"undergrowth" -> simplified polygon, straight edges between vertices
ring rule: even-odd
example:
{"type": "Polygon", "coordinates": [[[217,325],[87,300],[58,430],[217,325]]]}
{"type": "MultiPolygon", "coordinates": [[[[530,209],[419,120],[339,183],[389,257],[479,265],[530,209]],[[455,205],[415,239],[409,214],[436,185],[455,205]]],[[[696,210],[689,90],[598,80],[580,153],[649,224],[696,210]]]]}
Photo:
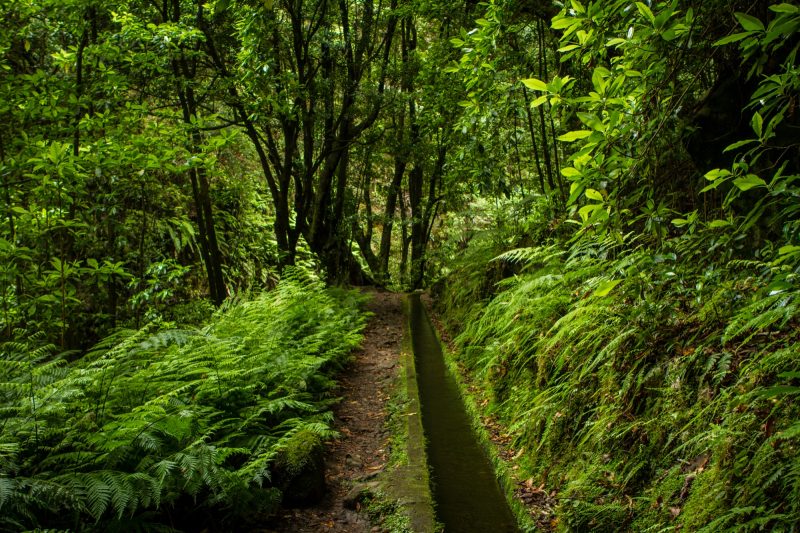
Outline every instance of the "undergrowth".
{"type": "Polygon", "coordinates": [[[800,366],[796,275],[776,263],[732,260],[724,266],[694,260],[679,239],[655,252],[634,242],[581,242],[568,249],[555,246],[523,249],[500,254],[489,242],[479,247],[440,287],[444,317],[457,335],[457,358],[492,397],[487,409],[497,414],[513,436],[516,449],[528,450],[518,458],[520,479],[530,478],[557,494],[556,528],[565,531],[797,531],[800,520],[800,406],[797,401],[800,366]],[[495,284],[497,262],[514,264],[516,272],[495,284]]]}
{"type": "Polygon", "coordinates": [[[364,319],[358,308],[360,297],[350,292],[329,290],[299,273],[287,276],[276,289],[252,300],[226,304],[205,328],[161,331],[150,325],[138,331],[120,331],[102,341],[83,357],[59,353],[34,332],[16,331],[17,340],[0,346],[0,405],[3,415],[0,443],[0,529],[64,528],[87,531],[156,529],[170,523],[192,528],[197,523],[235,529],[250,520],[267,518],[276,510],[291,477],[304,469],[312,444],[335,435],[330,426],[332,374],[346,362],[352,349],[360,342],[364,319]]]}

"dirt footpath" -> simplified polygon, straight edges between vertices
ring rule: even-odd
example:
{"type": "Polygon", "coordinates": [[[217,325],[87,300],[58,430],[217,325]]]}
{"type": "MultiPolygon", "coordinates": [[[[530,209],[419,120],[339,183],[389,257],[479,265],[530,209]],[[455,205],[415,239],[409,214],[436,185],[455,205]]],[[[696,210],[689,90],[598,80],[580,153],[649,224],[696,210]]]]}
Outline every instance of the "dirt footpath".
{"type": "Polygon", "coordinates": [[[341,373],[339,394],[343,399],[334,409],[334,428],[341,434],[341,438],[328,444],[326,460],[326,477],[328,492],[320,504],[310,508],[285,510],[271,529],[278,533],[346,532],[353,533],[380,531],[380,528],[373,528],[365,516],[344,507],[343,502],[353,483],[369,479],[382,471],[386,464],[389,454],[388,444],[389,434],[385,427],[387,412],[386,405],[391,393],[391,386],[399,368],[399,360],[405,320],[402,308],[403,295],[389,292],[374,291],[366,309],[373,314],[365,330],[361,349],[355,355],[355,361],[341,373]]]}

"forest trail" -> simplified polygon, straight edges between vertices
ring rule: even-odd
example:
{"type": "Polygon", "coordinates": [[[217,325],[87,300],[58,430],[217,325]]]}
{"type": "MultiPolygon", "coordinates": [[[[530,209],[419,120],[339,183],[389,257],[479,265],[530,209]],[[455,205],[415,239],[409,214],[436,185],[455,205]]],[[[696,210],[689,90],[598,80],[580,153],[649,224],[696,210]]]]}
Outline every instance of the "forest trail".
{"type": "Polygon", "coordinates": [[[389,457],[389,432],[385,426],[390,389],[399,369],[399,360],[405,319],[402,307],[403,294],[372,290],[366,309],[373,314],[365,328],[362,346],[351,365],[341,373],[339,394],[343,400],[334,408],[334,427],[342,436],[337,440],[327,444],[326,471],[327,494],[319,504],[306,508],[284,510],[271,531],[278,533],[344,532],[353,533],[380,531],[371,526],[366,516],[344,507],[345,498],[353,483],[371,478],[383,470],[389,457]]]}

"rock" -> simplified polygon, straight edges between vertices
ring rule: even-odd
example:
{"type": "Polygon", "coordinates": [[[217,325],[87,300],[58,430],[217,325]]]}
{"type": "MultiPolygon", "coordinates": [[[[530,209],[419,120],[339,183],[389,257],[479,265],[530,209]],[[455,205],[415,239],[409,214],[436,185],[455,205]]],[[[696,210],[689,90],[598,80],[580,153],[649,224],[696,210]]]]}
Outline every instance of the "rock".
{"type": "Polygon", "coordinates": [[[344,507],[353,510],[357,508],[360,503],[372,499],[379,487],[379,483],[375,482],[365,482],[355,484],[348,492],[343,499],[342,503],[344,507]]]}
{"type": "Polygon", "coordinates": [[[293,435],[275,462],[275,470],[273,474],[273,480],[275,484],[283,493],[283,505],[291,507],[303,507],[313,505],[321,501],[326,492],[324,451],[324,444],[317,434],[307,431],[300,431],[293,435]]]}
{"type": "Polygon", "coordinates": [[[350,454],[347,454],[345,461],[346,466],[353,468],[362,468],[363,464],[361,457],[357,455],[352,457],[350,454]]]}

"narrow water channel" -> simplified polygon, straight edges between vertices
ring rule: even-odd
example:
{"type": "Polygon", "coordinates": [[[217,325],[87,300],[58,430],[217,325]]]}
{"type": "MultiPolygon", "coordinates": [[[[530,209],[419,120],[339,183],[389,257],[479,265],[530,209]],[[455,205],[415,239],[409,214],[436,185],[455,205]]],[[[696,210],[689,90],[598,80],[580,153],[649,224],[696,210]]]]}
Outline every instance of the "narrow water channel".
{"type": "Polygon", "coordinates": [[[426,446],[431,473],[437,517],[444,525],[446,533],[494,533],[517,532],[518,528],[497,482],[491,463],[475,438],[455,380],[446,367],[441,348],[430,321],[418,295],[410,295],[410,313],[412,341],[420,396],[422,421],[426,439],[426,446]]]}

